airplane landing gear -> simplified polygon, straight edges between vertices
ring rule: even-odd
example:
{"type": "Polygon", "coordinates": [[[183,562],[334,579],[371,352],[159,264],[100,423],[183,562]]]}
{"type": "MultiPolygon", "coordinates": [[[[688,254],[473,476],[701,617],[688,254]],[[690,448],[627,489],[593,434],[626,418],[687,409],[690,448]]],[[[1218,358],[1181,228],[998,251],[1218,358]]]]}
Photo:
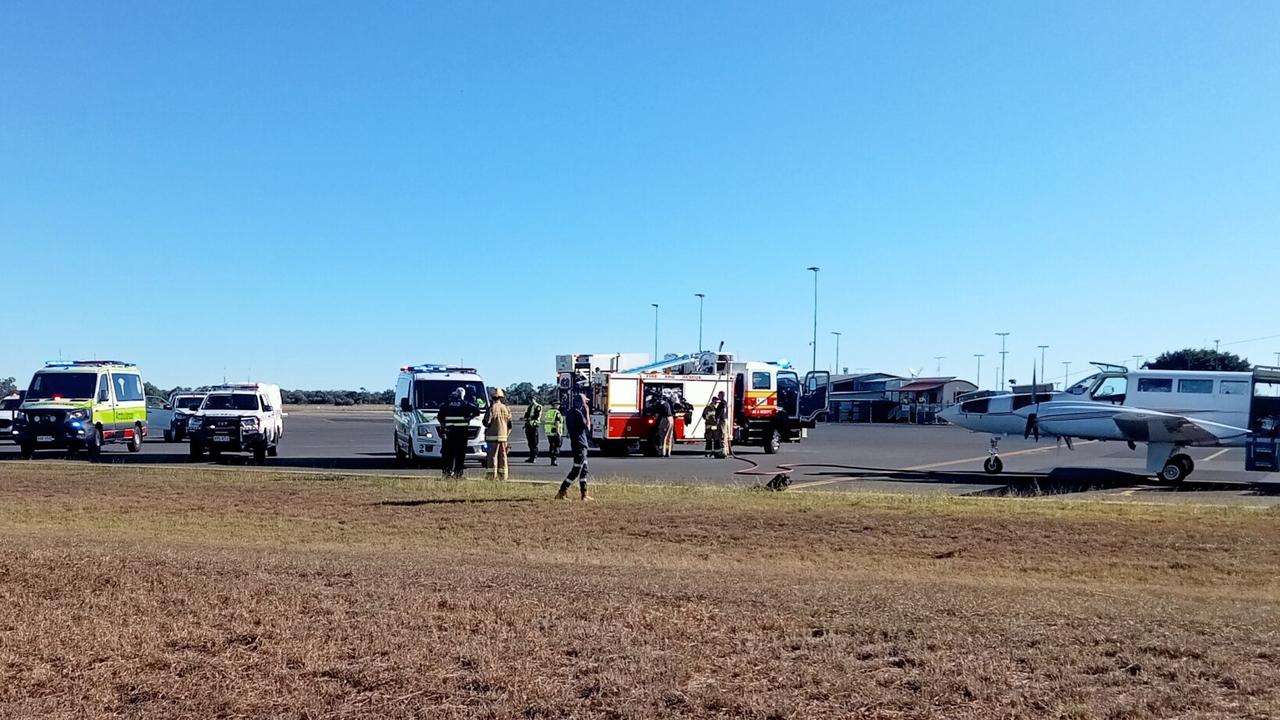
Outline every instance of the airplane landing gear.
{"type": "Polygon", "coordinates": [[[1180,453],[1172,456],[1168,459],[1159,474],[1159,479],[1172,484],[1180,483],[1193,472],[1195,467],[1193,459],[1188,454],[1180,453]]]}
{"type": "Polygon", "coordinates": [[[984,461],[983,466],[984,472],[990,475],[996,475],[1003,471],[1003,464],[998,454],[998,450],[999,436],[992,436],[990,440],[989,457],[984,461]]]}

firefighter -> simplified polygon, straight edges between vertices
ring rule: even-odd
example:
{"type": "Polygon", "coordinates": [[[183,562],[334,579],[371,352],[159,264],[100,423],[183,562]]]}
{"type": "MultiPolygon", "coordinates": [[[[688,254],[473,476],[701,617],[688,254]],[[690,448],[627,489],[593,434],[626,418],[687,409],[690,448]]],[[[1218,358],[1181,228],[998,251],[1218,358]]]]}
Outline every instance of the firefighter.
{"type": "Polygon", "coordinates": [[[455,389],[449,401],[438,412],[437,419],[443,438],[442,447],[443,477],[459,479],[464,477],[468,438],[471,420],[480,414],[479,407],[466,399],[466,392],[463,387],[455,389]]]}
{"type": "Polygon", "coordinates": [[[542,420],[544,409],[535,396],[527,406],[524,415],[524,427],[526,439],[529,447],[529,455],[525,463],[535,463],[538,455],[538,427],[542,420]]]}
{"type": "Polygon", "coordinates": [[[673,441],[674,422],[673,418],[674,412],[672,403],[663,393],[656,397],[653,410],[657,418],[657,436],[658,454],[662,457],[670,457],[673,441]]]}
{"type": "Polygon", "coordinates": [[[505,391],[500,388],[494,390],[492,397],[493,401],[484,416],[485,438],[488,449],[488,479],[508,480],[508,448],[509,434],[512,427],[512,418],[510,410],[505,403],[505,391]]]}
{"type": "Polygon", "coordinates": [[[724,392],[720,392],[704,409],[702,416],[704,422],[706,442],[705,447],[705,456],[722,458],[726,457],[724,441],[725,435],[725,426],[727,419],[727,407],[724,392]]]}
{"type": "Polygon", "coordinates": [[[555,499],[564,499],[569,488],[576,479],[579,483],[582,501],[592,500],[588,495],[586,478],[588,474],[587,459],[590,428],[590,409],[586,396],[575,389],[565,413],[573,458],[573,465],[559,489],[555,499]]]}
{"type": "Polygon", "coordinates": [[[545,408],[542,414],[543,423],[548,443],[548,453],[550,457],[550,463],[553,467],[558,464],[558,457],[561,449],[564,430],[564,415],[553,405],[545,408]]]}

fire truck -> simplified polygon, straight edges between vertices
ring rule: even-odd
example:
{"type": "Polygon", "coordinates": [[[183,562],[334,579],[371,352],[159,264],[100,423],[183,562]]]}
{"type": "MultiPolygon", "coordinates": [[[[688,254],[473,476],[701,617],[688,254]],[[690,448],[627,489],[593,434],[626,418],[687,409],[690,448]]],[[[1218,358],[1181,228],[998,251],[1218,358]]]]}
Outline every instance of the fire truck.
{"type": "Polygon", "coordinates": [[[652,410],[659,397],[666,397],[675,409],[674,438],[677,443],[704,443],[706,427],[701,414],[712,398],[723,391],[728,404],[728,420],[733,430],[733,444],[759,446],[768,454],[777,453],[782,442],[799,441],[827,408],[829,373],[809,373],[802,385],[796,372],[786,363],[739,362],[729,353],[705,351],[648,362],[645,354],[573,354],[557,356],[557,380],[562,403],[574,392],[586,394],[592,409],[591,440],[607,455],[624,455],[638,450],[650,455],[656,452],[657,419],[652,410]]]}

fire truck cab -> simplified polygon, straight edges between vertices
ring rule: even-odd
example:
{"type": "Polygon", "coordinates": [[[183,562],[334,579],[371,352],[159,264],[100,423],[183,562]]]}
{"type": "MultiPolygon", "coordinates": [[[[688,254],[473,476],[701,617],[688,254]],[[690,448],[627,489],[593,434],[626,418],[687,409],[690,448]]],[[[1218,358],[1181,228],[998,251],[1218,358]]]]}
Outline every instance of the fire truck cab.
{"type": "Polygon", "coordinates": [[[802,439],[828,409],[830,374],[824,371],[814,371],[807,373],[802,384],[798,374],[789,363],[748,361],[732,363],[733,387],[734,444],[761,447],[767,455],[777,453],[782,442],[794,442],[802,439]]]}

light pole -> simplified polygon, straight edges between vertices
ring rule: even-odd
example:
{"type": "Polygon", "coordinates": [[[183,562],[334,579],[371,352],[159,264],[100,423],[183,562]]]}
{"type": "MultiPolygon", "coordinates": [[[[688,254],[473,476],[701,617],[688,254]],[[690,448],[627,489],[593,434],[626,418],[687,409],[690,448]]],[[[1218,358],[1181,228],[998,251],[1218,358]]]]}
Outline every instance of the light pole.
{"type": "Polygon", "coordinates": [[[1134,369],[1139,369],[1139,364],[1143,356],[1136,354],[1131,356],[1135,360],[1134,369]]]}
{"type": "Polygon", "coordinates": [[[698,349],[700,353],[703,349],[703,311],[705,295],[704,293],[695,293],[695,295],[699,300],[699,320],[698,343],[698,349]]]}
{"type": "Polygon", "coordinates": [[[1276,361],[1276,366],[1280,366],[1280,351],[1274,353],[1276,358],[1275,363],[1276,361]]]}
{"type": "Polygon", "coordinates": [[[1062,390],[1065,391],[1069,386],[1069,373],[1070,361],[1063,361],[1064,369],[1064,380],[1062,390]]]}
{"type": "MultiPolygon", "coordinates": [[[[1045,360],[1045,351],[1050,347],[1047,345],[1042,345],[1044,344],[1036,346],[1041,352],[1041,360],[1039,377],[1042,382],[1045,378],[1046,369],[1045,360]]],[[[1033,387],[1033,392],[1036,390],[1033,387]]]]}
{"type": "Polygon", "coordinates": [[[1215,353],[1219,351],[1220,339],[1216,339],[1214,340],[1215,346],[1215,353]]]}
{"type": "Polygon", "coordinates": [[[658,362],[658,316],[659,304],[655,303],[651,303],[654,310],[654,362],[658,362]]]}
{"type": "Polygon", "coordinates": [[[836,375],[840,374],[839,355],[840,340],[841,332],[836,331],[832,331],[832,333],[835,337],[835,366],[834,371],[836,375]]]}
{"type": "Polygon", "coordinates": [[[941,361],[947,357],[945,356],[934,356],[934,359],[937,361],[936,370],[937,375],[940,376],[941,372],[941,361]]]}
{"type": "Polygon", "coordinates": [[[974,354],[974,356],[977,360],[977,368],[976,385],[978,390],[981,390],[981,369],[983,354],[979,353],[978,354],[974,354]]]}
{"type": "Polygon", "coordinates": [[[1006,342],[1009,332],[997,332],[994,334],[1001,337],[1001,349],[1000,353],[1001,359],[1001,367],[997,389],[1002,391],[1004,385],[1006,370],[1006,358],[1007,354],[1006,347],[1006,342]]]}
{"type": "Polygon", "coordinates": [[[814,273],[814,302],[813,325],[813,333],[812,342],[813,346],[812,355],[812,369],[816,371],[817,335],[818,309],[818,273],[821,269],[817,266],[811,266],[805,269],[814,273]]]}

